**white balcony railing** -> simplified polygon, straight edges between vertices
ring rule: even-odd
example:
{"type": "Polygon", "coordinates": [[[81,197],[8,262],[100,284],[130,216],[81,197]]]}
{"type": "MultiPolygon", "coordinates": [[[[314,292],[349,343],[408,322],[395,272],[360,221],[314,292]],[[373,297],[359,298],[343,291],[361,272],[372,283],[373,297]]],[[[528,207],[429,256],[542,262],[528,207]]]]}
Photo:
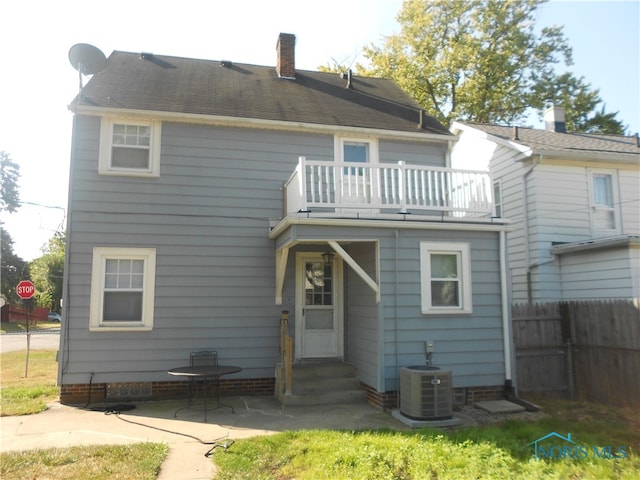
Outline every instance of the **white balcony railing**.
{"type": "Polygon", "coordinates": [[[491,180],[488,172],[413,165],[407,165],[403,162],[374,164],[326,161],[312,161],[300,156],[298,166],[285,185],[286,213],[334,210],[338,212],[382,212],[435,214],[461,217],[468,216],[490,216],[494,214],[491,180]]]}

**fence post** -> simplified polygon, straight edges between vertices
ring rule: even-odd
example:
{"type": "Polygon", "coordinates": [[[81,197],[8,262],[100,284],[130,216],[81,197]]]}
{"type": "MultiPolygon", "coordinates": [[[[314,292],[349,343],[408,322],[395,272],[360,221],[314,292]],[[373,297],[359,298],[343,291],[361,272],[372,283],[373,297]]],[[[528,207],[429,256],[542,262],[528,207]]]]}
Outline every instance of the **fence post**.
{"type": "Polygon", "coordinates": [[[572,401],[575,397],[575,388],[573,370],[573,349],[570,337],[568,338],[566,344],[567,373],[567,377],[569,393],[569,397],[572,401]]]}

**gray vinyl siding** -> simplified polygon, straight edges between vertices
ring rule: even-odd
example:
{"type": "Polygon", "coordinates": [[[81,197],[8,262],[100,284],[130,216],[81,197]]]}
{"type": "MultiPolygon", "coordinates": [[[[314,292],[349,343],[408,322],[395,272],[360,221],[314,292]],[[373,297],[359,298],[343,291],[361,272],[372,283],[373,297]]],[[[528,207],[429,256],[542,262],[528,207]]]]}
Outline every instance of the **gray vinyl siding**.
{"type": "MultiPolygon", "coordinates": [[[[345,267],[345,317],[347,321],[345,325],[345,359],[357,367],[356,375],[363,383],[378,388],[380,365],[378,352],[380,347],[379,310],[373,290],[356,274],[350,268],[345,267]]],[[[375,263],[377,243],[370,242],[351,245],[346,250],[371,277],[375,279],[375,263]]]]}
{"type": "MultiPolygon", "coordinates": [[[[317,239],[333,239],[346,242],[357,239],[364,244],[351,244],[349,249],[368,270],[375,257],[371,250],[375,241],[379,246],[381,287],[381,302],[376,306],[374,294],[346,267],[348,300],[345,306],[347,335],[346,360],[354,364],[362,381],[382,391],[393,391],[398,388],[399,368],[407,365],[424,364],[424,340],[435,341],[434,365],[452,369],[454,387],[465,387],[503,384],[505,379],[499,260],[499,235],[495,232],[468,232],[440,230],[417,230],[362,228],[356,226],[347,228],[311,226],[297,226],[297,240],[317,239]],[[420,241],[445,241],[468,242],[470,246],[473,301],[473,313],[466,315],[425,315],[421,313],[420,258],[420,241]],[[376,333],[380,345],[382,362],[377,362],[372,350],[376,333]],[[379,372],[375,366],[381,363],[383,379],[375,383],[370,383],[379,372]],[[382,324],[382,332],[375,332],[379,320],[382,324]]],[[[283,308],[293,311],[295,251],[318,250],[318,247],[300,246],[290,251],[283,297],[283,308]]]]}
{"type": "Polygon", "coordinates": [[[76,135],[80,146],[74,157],[69,251],[70,259],[68,298],[69,358],[63,379],[65,383],[88,382],[90,371],[95,373],[94,382],[157,381],[169,380],[167,369],[187,362],[189,350],[217,349],[222,363],[242,365],[241,377],[252,378],[272,377],[279,347],[279,321],[281,308],[274,303],[274,245],[268,238],[269,219],[282,215],[282,185],[294,169],[299,155],[317,158],[333,158],[333,138],[329,136],[279,134],[265,131],[252,131],[248,137],[246,131],[175,124],[163,124],[160,178],[153,179],[97,175],[99,119],[79,116],[76,135]],[[156,289],[154,326],[151,332],[89,332],[88,327],[92,250],[94,246],[151,247],[156,249],[156,289]]]}
{"type": "Polygon", "coordinates": [[[379,157],[381,163],[396,163],[403,160],[409,164],[431,166],[446,167],[446,159],[447,143],[435,144],[437,143],[429,144],[414,142],[396,142],[382,139],[379,143],[379,157]]]}
{"type": "MultiPolygon", "coordinates": [[[[289,257],[282,305],[275,305],[275,242],[268,238],[270,222],[283,216],[283,184],[292,173],[300,155],[319,160],[333,160],[334,136],[163,123],[159,178],[145,178],[98,175],[100,118],[78,115],[75,123],[69,208],[67,290],[65,317],[68,332],[62,337],[62,383],[88,383],[92,373],[95,383],[150,381],[170,381],[166,370],[187,363],[190,350],[217,349],[221,363],[242,366],[241,378],[272,378],[279,353],[279,321],[282,310],[295,311],[294,256],[289,257]],[[156,286],[153,330],[143,332],[89,332],[92,252],[95,247],[148,247],[156,249],[156,286]]],[[[353,296],[345,306],[354,319],[347,333],[347,351],[358,368],[360,379],[375,386],[380,385],[380,308],[353,272],[346,277],[353,296]]],[[[445,145],[380,141],[381,160],[444,165],[445,145]]],[[[363,264],[372,269],[373,246],[365,245],[353,255],[364,255],[363,264]]],[[[370,232],[369,239],[376,240],[380,232],[370,232]]],[[[337,238],[334,232],[328,232],[327,238],[337,238]]]]}
{"type": "Polygon", "coordinates": [[[417,231],[400,231],[396,242],[395,235],[381,245],[381,275],[385,281],[382,286],[384,303],[385,375],[385,390],[392,391],[398,389],[399,369],[406,365],[425,364],[424,341],[432,340],[436,349],[432,359],[435,365],[452,370],[454,387],[467,387],[485,385],[502,385],[505,379],[503,338],[502,329],[498,237],[498,233],[487,233],[455,232],[455,242],[469,242],[470,246],[473,301],[473,313],[468,315],[424,315],[421,310],[419,246],[421,241],[446,241],[451,239],[451,232],[417,231]],[[396,251],[399,275],[396,279],[396,251]]]}

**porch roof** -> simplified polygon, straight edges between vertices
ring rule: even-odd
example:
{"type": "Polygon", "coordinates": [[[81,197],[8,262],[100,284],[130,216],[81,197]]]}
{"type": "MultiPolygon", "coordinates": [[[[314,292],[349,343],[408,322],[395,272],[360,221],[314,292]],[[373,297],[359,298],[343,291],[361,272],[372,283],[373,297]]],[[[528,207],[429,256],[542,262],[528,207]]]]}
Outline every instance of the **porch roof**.
{"type": "Polygon", "coordinates": [[[343,247],[342,244],[361,242],[378,242],[373,236],[360,237],[335,235],[328,232],[326,236],[318,236],[315,227],[370,228],[413,229],[433,230],[468,231],[472,230],[493,231],[497,232],[510,230],[505,219],[495,219],[480,218],[468,219],[464,222],[444,217],[436,221],[426,221],[406,220],[407,215],[403,215],[404,220],[399,220],[397,215],[384,215],[386,219],[378,217],[369,219],[357,218],[342,218],[310,217],[311,213],[305,213],[298,216],[287,216],[272,226],[268,237],[275,240],[276,270],[276,283],[275,301],[278,305],[282,304],[282,293],[289,253],[290,249],[300,244],[313,245],[325,245],[336,253],[376,294],[376,301],[380,302],[379,249],[376,248],[376,266],[375,279],[370,276],[349,254],[343,247]]]}

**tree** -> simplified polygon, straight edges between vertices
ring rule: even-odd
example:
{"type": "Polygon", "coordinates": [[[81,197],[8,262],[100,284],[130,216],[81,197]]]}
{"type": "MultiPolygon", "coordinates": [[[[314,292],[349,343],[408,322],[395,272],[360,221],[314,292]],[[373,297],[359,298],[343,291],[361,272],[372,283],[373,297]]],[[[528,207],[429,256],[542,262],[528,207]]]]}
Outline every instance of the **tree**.
{"type": "Polygon", "coordinates": [[[48,245],[42,248],[43,255],[30,263],[31,278],[36,287],[36,303],[41,306],[47,307],[51,310],[59,310],[62,293],[66,238],[64,233],[58,232],[49,240],[48,245]]]}
{"type": "Polygon", "coordinates": [[[28,263],[14,253],[13,248],[13,241],[10,235],[4,228],[0,227],[0,280],[0,287],[2,295],[8,304],[19,304],[23,302],[18,296],[15,289],[19,282],[24,279],[29,279],[29,268],[28,263]]]}
{"type": "Polygon", "coordinates": [[[578,130],[587,133],[592,133],[613,134],[624,135],[628,130],[628,126],[623,125],[621,121],[615,118],[619,112],[611,113],[605,113],[605,109],[606,105],[603,104],[601,111],[594,113],[593,117],[589,118],[580,126],[578,130]]]}
{"type": "Polygon", "coordinates": [[[531,106],[538,109],[541,113],[546,106],[553,105],[561,106],[565,109],[567,130],[589,133],[624,134],[627,129],[616,117],[617,113],[606,113],[604,103],[600,111],[596,108],[603,102],[597,89],[593,90],[583,77],[577,78],[569,72],[563,74],[541,79],[533,88],[531,106]]]}
{"type": "Polygon", "coordinates": [[[13,162],[9,154],[4,151],[0,151],[0,212],[5,210],[11,213],[15,212],[20,206],[20,202],[18,186],[18,181],[20,177],[20,170],[19,165],[13,162]]]}
{"type": "Polygon", "coordinates": [[[385,44],[380,48],[372,45],[364,50],[372,65],[368,73],[392,78],[429,112],[447,126],[453,119],[485,123],[512,123],[522,118],[530,104],[532,91],[539,80],[553,78],[555,65],[562,62],[570,66],[572,51],[560,27],[543,28],[538,35],[535,31],[535,10],[545,0],[406,0],[397,18],[401,26],[400,33],[386,38],[385,44]]]}

